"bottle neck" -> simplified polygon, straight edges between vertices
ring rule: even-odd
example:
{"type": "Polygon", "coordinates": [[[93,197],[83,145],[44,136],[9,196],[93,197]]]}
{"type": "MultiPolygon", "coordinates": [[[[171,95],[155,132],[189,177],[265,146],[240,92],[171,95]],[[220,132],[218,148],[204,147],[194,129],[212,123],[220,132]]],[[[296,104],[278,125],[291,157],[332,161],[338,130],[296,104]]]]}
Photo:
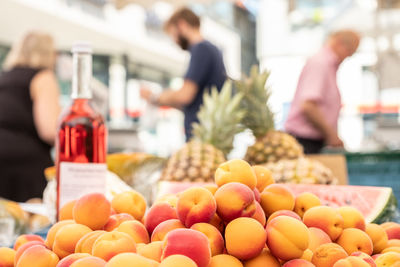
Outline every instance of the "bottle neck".
{"type": "Polygon", "coordinates": [[[74,99],[92,99],[92,92],[90,87],[90,83],[92,76],[92,58],[91,54],[87,53],[73,53],[73,67],[72,86],[72,90],[71,97],[74,99]]]}

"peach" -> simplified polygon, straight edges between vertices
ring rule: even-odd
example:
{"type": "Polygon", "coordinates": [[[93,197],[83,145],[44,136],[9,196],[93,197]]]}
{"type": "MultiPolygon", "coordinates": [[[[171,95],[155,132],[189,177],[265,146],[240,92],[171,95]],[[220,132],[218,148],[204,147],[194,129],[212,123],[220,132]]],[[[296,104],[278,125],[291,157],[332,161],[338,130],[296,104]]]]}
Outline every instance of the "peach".
{"type": "Polygon", "coordinates": [[[134,253],[122,253],[113,257],[105,266],[108,267],[128,267],[132,266],[139,267],[155,267],[159,266],[159,263],[155,261],[146,258],[138,254],[134,253]]]}
{"type": "Polygon", "coordinates": [[[90,228],[84,225],[78,224],[68,224],[63,226],[58,230],[54,240],[53,247],[53,252],[57,254],[57,256],[61,259],[75,252],[76,245],[81,238],[92,230],[90,228]]]}
{"type": "Polygon", "coordinates": [[[203,187],[208,190],[214,195],[218,188],[218,186],[214,184],[210,184],[203,186],[203,187]]]}
{"type": "Polygon", "coordinates": [[[382,254],[389,252],[395,252],[400,253],[400,247],[387,247],[389,248],[385,248],[382,252],[382,254]]]}
{"type": "Polygon", "coordinates": [[[104,195],[99,193],[92,193],[83,196],[77,200],[73,209],[73,217],[75,221],[80,224],[85,225],[94,230],[98,230],[102,229],[107,222],[111,214],[111,205],[104,195]]]}
{"type": "Polygon", "coordinates": [[[392,267],[400,267],[400,253],[394,252],[389,252],[385,253],[376,258],[375,262],[377,266],[378,267],[387,267],[385,266],[392,267]]]}
{"type": "Polygon", "coordinates": [[[268,247],[273,255],[282,260],[286,261],[298,258],[300,258],[309,245],[309,235],[307,227],[300,221],[291,217],[285,216],[278,216],[269,223],[266,228],[267,236],[267,241],[268,247]]]}
{"type": "Polygon", "coordinates": [[[115,214],[110,216],[107,222],[103,228],[103,230],[110,232],[111,231],[115,229],[123,222],[128,221],[135,220],[135,219],[132,215],[125,213],[121,213],[119,214],[115,214]]]}
{"type": "Polygon", "coordinates": [[[389,239],[385,248],[388,247],[400,247],[400,239],[391,239],[390,241],[389,239]]]}
{"type": "Polygon", "coordinates": [[[272,174],[270,170],[262,166],[253,166],[252,168],[256,176],[257,184],[256,182],[256,187],[260,193],[261,192],[265,189],[265,188],[271,184],[275,183],[274,178],[273,180],[272,174]]]}
{"type": "Polygon", "coordinates": [[[299,195],[295,198],[295,202],[294,211],[295,212],[302,218],[305,212],[312,207],[321,206],[321,202],[319,198],[314,194],[309,192],[304,192],[299,195]]]}
{"type": "Polygon", "coordinates": [[[332,242],[330,238],[325,232],[318,228],[312,227],[310,227],[309,230],[309,247],[308,247],[311,251],[315,251],[320,245],[332,242]]]}
{"type": "Polygon", "coordinates": [[[305,261],[311,262],[312,260],[313,255],[313,251],[308,248],[309,249],[306,249],[300,259],[307,260],[305,261]]]}
{"type": "Polygon", "coordinates": [[[186,256],[182,255],[171,255],[163,260],[160,264],[159,267],[197,267],[197,265],[193,260],[186,256]]]}
{"type": "Polygon", "coordinates": [[[369,255],[363,252],[355,252],[350,255],[350,256],[354,256],[359,258],[363,260],[369,264],[370,266],[371,267],[376,267],[376,265],[374,259],[369,255]]]}
{"type": "Polygon", "coordinates": [[[151,242],[158,241],[163,241],[166,235],[171,231],[175,229],[184,228],[186,228],[179,219],[172,219],[163,222],[158,225],[157,226],[154,230],[151,236],[151,242]]]}
{"type": "Polygon", "coordinates": [[[257,178],[255,173],[251,166],[247,162],[243,160],[238,159],[234,159],[221,164],[217,169],[215,175],[215,183],[220,187],[225,184],[233,182],[237,182],[248,186],[252,191],[256,187],[257,183],[257,178]]]}
{"type": "Polygon", "coordinates": [[[59,229],[66,225],[70,224],[74,224],[76,223],[72,220],[64,220],[56,223],[49,229],[45,242],[46,246],[51,249],[52,249],[55,237],[59,229]]]}
{"type": "Polygon", "coordinates": [[[373,244],[373,254],[377,254],[379,253],[387,246],[388,242],[388,237],[386,231],[380,225],[374,224],[367,224],[366,227],[365,232],[367,233],[371,240],[373,244]]]}
{"type": "Polygon", "coordinates": [[[0,266],[3,267],[14,267],[14,262],[16,254],[16,251],[10,248],[4,247],[0,247],[0,266]]]}
{"type": "Polygon", "coordinates": [[[266,217],[264,212],[261,206],[258,202],[255,202],[256,210],[252,217],[251,218],[255,219],[259,222],[264,226],[266,225],[266,217]]]}
{"type": "Polygon", "coordinates": [[[400,224],[395,223],[391,222],[387,223],[385,223],[381,225],[385,230],[388,236],[388,239],[400,239],[400,224]]]}
{"type": "Polygon", "coordinates": [[[73,218],[73,209],[77,200],[72,200],[63,205],[59,211],[59,221],[66,220],[72,220],[73,218]]]}
{"type": "Polygon", "coordinates": [[[133,216],[135,219],[140,221],[144,215],[146,210],[146,201],[145,199],[139,192],[135,191],[128,191],[115,195],[111,203],[112,206],[114,210],[118,213],[127,213],[133,216]]]}
{"type": "Polygon", "coordinates": [[[316,267],[331,267],[338,261],[347,257],[348,255],[344,249],[340,246],[338,244],[332,243],[327,243],[329,244],[324,244],[320,246],[315,250],[313,255],[312,262],[316,267]]]}
{"type": "Polygon", "coordinates": [[[222,220],[218,215],[216,212],[213,217],[209,222],[209,224],[213,225],[215,227],[222,233],[224,232],[225,226],[224,222],[222,220]]]}
{"type": "Polygon", "coordinates": [[[236,258],[230,255],[225,254],[221,254],[212,257],[209,265],[207,266],[210,267],[243,267],[243,264],[236,258]]]}
{"type": "Polygon", "coordinates": [[[178,216],[181,221],[186,227],[191,227],[194,223],[209,222],[215,213],[217,208],[216,206],[216,202],[212,193],[208,190],[202,187],[193,187],[188,189],[181,193],[178,197],[177,208],[177,212],[178,216]]]}
{"type": "Polygon", "coordinates": [[[136,244],[137,243],[146,243],[146,244],[150,242],[150,238],[148,233],[145,227],[141,222],[134,220],[130,221],[127,221],[123,222],[117,227],[116,231],[122,232],[127,234],[133,238],[136,244]]]}
{"type": "Polygon", "coordinates": [[[275,218],[279,216],[288,216],[300,220],[298,221],[302,221],[299,215],[296,213],[292,211],[288,210],[280,210],[275,212],[268,217],[267,224],[275,218]]]}
{"type": "Polygon", "coordinates": [[[200,267],[207,267],[210,261],[211,257],[211,252],[208,240],[204,234],[194,230],[188,229],[176,229],[168,233],[164,241],[163,247],[163,251],[162,260],[172,255],[179,254],[186,256],[190,258],[200,267]]]}
{"type": "Polygon", "coordinates": [[[226,226],[225,233],[226,248],[228,253],[233,256],[241,260],[248,260],[260,254],[264,247],[267,239],[267,234],[264,228],[257,220],[251,218],[243,217],[242,218],[238,218],[232,221],[226,226]]]}
{"type": "Polygon", "coordinates": [[[261,194],[261,205],[266,215],[269,216],[275,212],[279,210],[293,210],[295,203],[295,198],[292,192],[288,188],[283,185],[277,184],[271,184],[264,189],[261,194]]]}
{"type": "Polygon", "coordinates": [[[282,267],[315,267],[315,265],[308,261],[301,259],[296,259],[289,261],[285,263],[282,267]]]}
{"type": "Polygon", "coordinates": [[[154,261],[161,262],[162,255],[163,249],[163,242],[161,241],[155,241],[148,244],[138,244],[137,249],[137,253],[149,259],[156,260],[154,261]]]}
{"type": "Polygon", "coordinates": [[[341,259],[334,264],[333,267],[370,267],[370,265],[361,259],[357,257],[351,256],[348,257],[344,259],[341,259]]]}
{"type": "Polygon", "coordinates": [[[105,231],[98,230],[96,231],[90,232],[83,236],[78,242],[75,247],[75,253],[87,253],[91,254],[92,252],[92,248],[94,243],[97,239],[100,236],[105,233],[107,232],[105,231]]]}
{"type": "MultiPolygon", "coordinates": [[[[20,246],[16,252],[14,259],[14,264],[16,265],[19,259],[24,252],[29,248],[36,245],[40,245],[44,247],[46,247],[46,245],[40,241],[30,241],[30,242],[23,244],[25,245],[20,246]]],[[[1,267],[1,263],[0,265],[1,267]]]]}
{"type": "Polygon", "coordinates": [[[338,211],[342,216],[344,220],[343,229],[349,228],[356,228],[365,231],[366,225],[364,217],[360,211],[353,207],[348,206],[344,206],[339,208],[338,211]]]}
{"type": "Polygon", "coordinates": [[[336,240],[341,234],[343,230],[343,226],[344,222],[342,217],[337,210],[327,206],[318,206],[309,209],[305,213],[303,217],[303,221],[307,227],[314,227],[318,228],[322,230],[329,235],[332,241],[336,241],[336,240]]]}
{"type": "Polygon", "coordinates": [[[34,262],[34,266],[56,267],[58,262],[59,262],[59,259],[55,253],[41,245],[36,245],[27,249],[21,256],[18,261],[16,265],[16,267],[32,267],[34,262]]]}
{"type": "Polygon", "coordinates": [[[73,263],[78,260],[86,257],[90,257],[91,255],[87,253],[76,253],[67,256],[58,262],[57,267],[68,267],[73,263]]]}
{"type": "Polygon", "coordinates": [[[346,230],[345,228],[336,243],[343,247],[346,252],[350,255],[354,252],[360,251],[365,253],[369,255],[371,255],[373,251],[373,244],[369,236],[363,231],[359,229],[355,228],[347,228],[346,230]]]}
{"type": "Polygon", "coordinates": [[[78,260],[73,263],[69,266],[72,267],[103,267],[106,265],[106,261],[97,257],[89,256],[91,257],[86,257],[78,260]]]}
{"type": "Polygon", "coordinates": [[[103,259],[108,262],[112,257],[121,253],[128,252],[136,252],[136,244],[132,237],[125,233],[114,231],[105,233],[97,238],[93,245],[92,251],[92,255],[103,259]]]}
{"type": "Polygon", "coordinates": [[[44,243],[46,243],[45,242],[41,236],[30,234],[23,234],[25,235],[20,235],[16,240],[14,246],[14,250],[18,250],[18,248],[26,243],[33,241],[38,241],[44,243]]]}
{"type": "Polygon", "coordinates": [[[254,195],[252,191],[247,186],[240,183],[235,182],[231,182],[223,185],[217,190],[214,196],[217,204],[217,212],[219,216],[223,221],[228,222],[240,217],[249,217],[253,216],[256,210],[254,195]]]}
{"type": "Polygon", "coordinates": [[[207,223],[199,223],[192,225],[191,229],[194,230],[198,231],[204,234],[208,239],[210,246],[211,251],[211,255],[214,256],[220,254],[222,254],[225,248],[224,243],[224,239],[222,235],[219,230],[212,225],[207,223]]]}
{"type": "Polygon", "coordinates": [[[175,208],[169,204],[164,202],[160,202],[155,204],[149,209],[149,210],[144,219],[144,224],[149,234],[151,235],[156,226],[164,221],[172,219],[178,219],[177,213],[175,208]]]}
{"type": "Polygon", "coordinates": [[[243,266],[246,267],[262,267],[266,266],[271,267],[280,267],[281,265],[278,259],[273,256],[267,248],[264,248],[261,253],[257,256],[249,260],[245,261],[244,260],[243,266]]]}

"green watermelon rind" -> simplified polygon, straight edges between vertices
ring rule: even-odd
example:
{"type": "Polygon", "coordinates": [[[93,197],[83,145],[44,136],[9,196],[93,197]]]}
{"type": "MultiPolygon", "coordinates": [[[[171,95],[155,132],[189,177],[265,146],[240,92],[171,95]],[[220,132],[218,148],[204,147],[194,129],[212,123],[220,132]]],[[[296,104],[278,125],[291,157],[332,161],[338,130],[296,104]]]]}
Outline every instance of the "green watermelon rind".
{"type": "MultiPolygon", "coordinates": [[[[391,188],[386,188],[389,192],[385,195],[381,194],[386,197],[386,201],[380,200],[382,204],[381,207],[381,212],[375,212],[376,215],[373,218],[374,213],[371,212],[371,215],[366,218],[368,222],[369,220],[370,222],[379,224],[390,221],[395,217],[397,212],[398,202],[391,188]]],[[[379,211],[377,205],[375,210],[379,211]]]]}

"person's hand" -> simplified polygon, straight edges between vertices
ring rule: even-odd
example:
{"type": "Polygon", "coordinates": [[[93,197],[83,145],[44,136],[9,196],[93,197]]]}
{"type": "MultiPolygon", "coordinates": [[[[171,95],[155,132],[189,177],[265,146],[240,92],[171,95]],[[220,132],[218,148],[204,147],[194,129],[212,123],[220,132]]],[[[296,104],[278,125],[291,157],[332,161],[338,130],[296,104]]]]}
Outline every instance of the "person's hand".
{"type": "Polygon", "coordinates": [[[153,94],[152,91],[147,88],[141,88],[140,91],[140,96],[147,101],[150,102],[151,99],[153,94]]]}
{"type": "Polygon", "coordinates": [[[329,136],[328,137],[326,141],[326,145],[332,147],[344,147],[344,143],[343,142],[338,136],[335,132],[334,134],[333,134],[329,136]]]}

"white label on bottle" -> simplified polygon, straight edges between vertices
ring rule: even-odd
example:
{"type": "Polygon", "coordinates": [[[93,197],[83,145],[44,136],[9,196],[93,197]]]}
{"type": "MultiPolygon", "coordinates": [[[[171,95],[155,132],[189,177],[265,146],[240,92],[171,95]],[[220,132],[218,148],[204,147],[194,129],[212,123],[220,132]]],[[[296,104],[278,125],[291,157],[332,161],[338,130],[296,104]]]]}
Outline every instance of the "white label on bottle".
{"type": "Polygon", "coordinates": [[[86,194],[93,193],[99,193],[106,194],[106,188],[107,166],[108,165],[100,163],[83,163],[61,162],[60,165],[60,174],[59,172],[60,182],[59,193],[60,207],[70,201],[75,200],[86,194]]]}

